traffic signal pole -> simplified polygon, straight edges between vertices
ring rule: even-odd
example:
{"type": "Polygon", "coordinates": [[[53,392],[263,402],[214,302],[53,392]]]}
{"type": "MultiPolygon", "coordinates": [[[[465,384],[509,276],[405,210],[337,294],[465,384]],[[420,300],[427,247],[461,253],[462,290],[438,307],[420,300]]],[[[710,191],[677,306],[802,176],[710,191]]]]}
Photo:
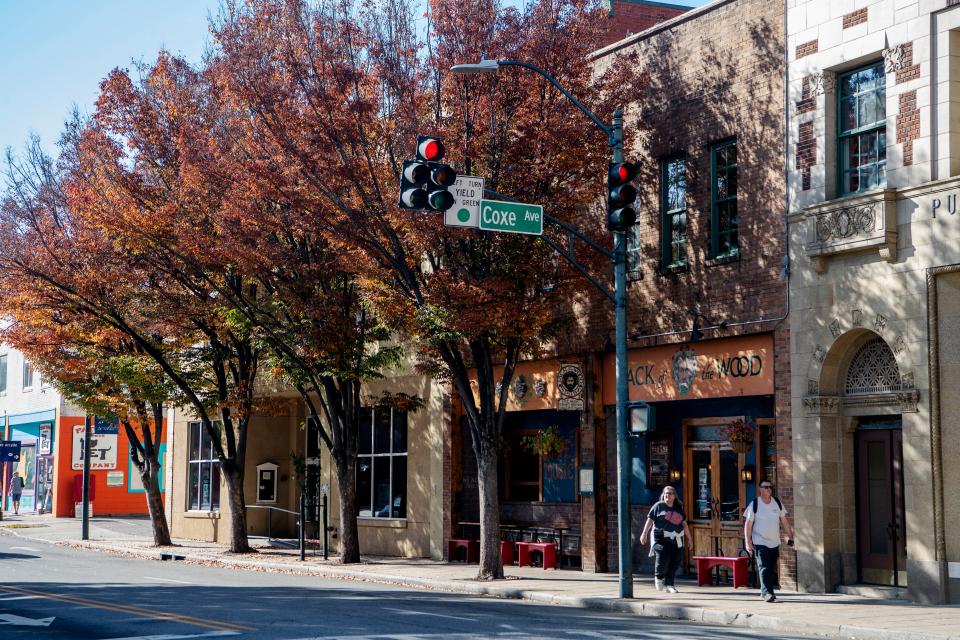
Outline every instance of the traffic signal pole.
{"type": "MultiPolygon", "coordinates": [[[[597,249],[611,258],[614,269],[614,290],[613,294],[587,272],[574,258],[572,246],[567,252],[543,235],[543,240],[560,253],[614,302],[615,313],[616,365],[616,415],[618,519],[619,593],[621,598],[633,598],[633,572],[630,499],[631,469],[627,433],[628,390],[627,379],[627,352],[626,229],[620,227],[614,228],[614,241],[613,252],[597,249]]],[[[493,73],[503,66],[516,66],[528,69],[545,78],[607,135],[613,163],[623,163],[623,121],[621,108],[614,111],[612,124],[606,124],[581,103],[550,74],[542,68],[526,62],[511,60],[483,60],[479,63],[454,65],[451,70],[459,74],[493,73]]],[[[571,246],[574,236],[585,240],[584,236],[565,224],[549,216],[545,216],[545,221],[557,223],[569,233],[571,246]]]]}
{"type": "MultiPolygon", "coordinates": [[[[616,434],[617,448],[619,571],[621,598],[633,598],[633,578],[630,494],[632,472],[627,435],[627,406],[628,400],[627,371],[627,306],[626,277],[626,230],[619,226],[614,232],[613,256],[615,288],[614,296],[615,316],[616,382],[616,434]]],[[[622,112],[619,108],[614,111],[610,139],[613,163],[623,163],[623,125],[622,112]]]]}

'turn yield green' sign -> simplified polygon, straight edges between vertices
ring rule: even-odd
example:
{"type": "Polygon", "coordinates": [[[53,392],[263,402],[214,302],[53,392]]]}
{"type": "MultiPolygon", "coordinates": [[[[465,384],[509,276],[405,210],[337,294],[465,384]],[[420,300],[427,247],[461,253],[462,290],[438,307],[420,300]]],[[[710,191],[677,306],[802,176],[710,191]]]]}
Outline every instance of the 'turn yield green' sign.
{"type": "Polygon", "coordinates": [[[537,235],[542,235],[543,225],[543,207],[538,205],[490,200],[482,200],[480,210],[480,223],[479,228],[483,230],[537,235]]]}

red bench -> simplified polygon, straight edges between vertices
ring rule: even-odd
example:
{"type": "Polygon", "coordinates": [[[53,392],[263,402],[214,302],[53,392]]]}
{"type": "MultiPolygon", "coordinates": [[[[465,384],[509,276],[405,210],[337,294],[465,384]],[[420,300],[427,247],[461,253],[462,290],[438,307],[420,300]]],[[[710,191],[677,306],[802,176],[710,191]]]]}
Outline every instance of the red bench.
{"type": "Polygon", "coordinates": [[[532,559],[532,552],[537,551],[541,552],[543,561],[543,569],[557,569],[557,545],[554,543],[530,542],[518,542],[518,566],[533,566],[532,559]]]}
{"type": "Polygon", "coordinates": [[[733,569],[733,584],[734,588],[745,587],[749,587],[749,581],[748,574],[749,570],[750,558],[745,556],[739,557],[699,556],[693,558],[697,563],[698,586],[706,585],[711,583],[710,571],[715,567],[720,566],[728,567],[733,569]]]}
{"type": "Polygon", "coordinates": [[[450,539],[448,542],[448,561],[452,562],[455,561],[460,549],[464,549],[464,562],[468,563],[479,562],[480,550],[479,541],[475,540],[457,539],[450,539]]]}

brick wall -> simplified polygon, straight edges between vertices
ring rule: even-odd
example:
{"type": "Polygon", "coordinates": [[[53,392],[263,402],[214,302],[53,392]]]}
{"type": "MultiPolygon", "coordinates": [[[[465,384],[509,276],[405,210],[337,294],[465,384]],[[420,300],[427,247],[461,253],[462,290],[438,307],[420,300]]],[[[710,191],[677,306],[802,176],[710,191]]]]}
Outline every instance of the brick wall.
{"type": "Polygon", "coordinates": [[[796,156],[796,166],[797,170],[801,171],[802,179],[802,189],[806,190],[810,188],[811,172],[811,167],[816,164],[817,146],[817,138],[815,133],[813,120],[799,124],[799,131],[796,156]]]}
{"type": "Polygon", "coordinates": [[[795,53],[796,58],[801,58],[818,52],[818,40],[813,40],[797,45],[795,53]]]}
{"type": "Polygon", "coordinates": [[[611,25],[610,30],[604,41],[604,45],[613,43],[629,35],[639,33],[661,22],[668,20],[691,9],[686,7],[657,2],[649,2],[642,0],[614,0],[610,11],[611,25]]]}
{"type": "Polygon", "coordinates": [[[895,77],[897,84],[908,82],[919,77],[920,73],[920,65],[913,63],[913,42],[903,43],[903,59],[900,68],[896,70],[895,77]]]}
{"type": "Polygon", "coordinates": [[[903,144],[903,166],[913,165],[913,141],[920,136],[920,115],[917,106],[917,90],[912,90],[899,95],[899,112],[897,116],[897,143],[903,144]]]}
{"type": "Polygon", "coordinates": [[[868,16],[868,8],[862,8],[843,15],[843,30],[867,22],[868,16]]]}
{"type": "MultiPolygon", "coordinates": [[[[781,318],[786,311],[786,280],[781,272],[786,252],[785,235],[784,128],[783,5],[762,0],[743,0],[723,5],[624,47],[624,51],[638,51],[640,60],[649,60],[650,88],[625,110],[626,157],[636,159],[642,170],[636,183],[641,192],[640,219],[643,277],[630,283],[628,315],[630,349],[688,341],[695,313],[701,314],[701,327],[725,322],[730,325],[768,318],[781,318]],[[711,144],[736,137],[738,150],[739,257],[719,261],[711,257],[711,144]],[[680,154],[687,158],[688,267],[678,271],[661,268],[660,160],[680,154]]],[[[704,329],[705,339],[772,332],[774,339],[776,429],[778,437],[778,495],[792,512],[789,339],[786,321],[773,321],[734,327],[704,329]]],[[[612,305],[598,296],[582,309],[588,321],[563,337],[562,348],[598,351],[613,339],[612,305]]],[[[614,424],[607,425],[606,508],[608,570],[615,572],[617,555],[616,477],[614,424]]],[[[787,589],[796,584],[793,552],[783,553],[782,580],[787,589]]],[[[642,508],[634,507],[634,519],[642,523],[642,508]]]]}

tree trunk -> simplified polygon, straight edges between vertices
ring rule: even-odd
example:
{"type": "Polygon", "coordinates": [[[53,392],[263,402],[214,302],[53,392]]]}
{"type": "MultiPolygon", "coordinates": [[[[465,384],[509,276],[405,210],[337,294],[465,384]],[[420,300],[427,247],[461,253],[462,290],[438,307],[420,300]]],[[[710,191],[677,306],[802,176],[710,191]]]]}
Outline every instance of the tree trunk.
{"type": "Polygon", "coordinates": [[[504,575],[500,551],[500,534],[498,476],[498,456],[496,448],[489,443],[484,443],[478,456],[478,474],[481,532],[479,572],[478,578],[482,580],[502,579],[504,575]]]}
{"type": "Polygon", "coordinates": [[[242,472],[236,466],[221,463],[221,471],[227,488],[227,498],[231,513],[230,528],[230,551],[234,553],[247,553],[253,551],[248,542],[247,533],[245,503],[242,472]]]}
{"type": "Polygon", "coordinates": [[[340,545],[341,551],[340,560],[341,564],[360,563],[360,558],[357,517],[356,474],[356,457],[349,457],[344,460],[338,456],[333,459],[338,481],[340,496],[340,507],[339,511],[340,525],[340,545]]]}
{"type": "Polygon", "coordinates": [[[159,463],[154,460],[146,460],[141,473],[141,481],[144,486],[149,514],[151,519],[155,546],[168,546],[172,544],[168,525],[165,515],[159,484],[159,463]]]}

